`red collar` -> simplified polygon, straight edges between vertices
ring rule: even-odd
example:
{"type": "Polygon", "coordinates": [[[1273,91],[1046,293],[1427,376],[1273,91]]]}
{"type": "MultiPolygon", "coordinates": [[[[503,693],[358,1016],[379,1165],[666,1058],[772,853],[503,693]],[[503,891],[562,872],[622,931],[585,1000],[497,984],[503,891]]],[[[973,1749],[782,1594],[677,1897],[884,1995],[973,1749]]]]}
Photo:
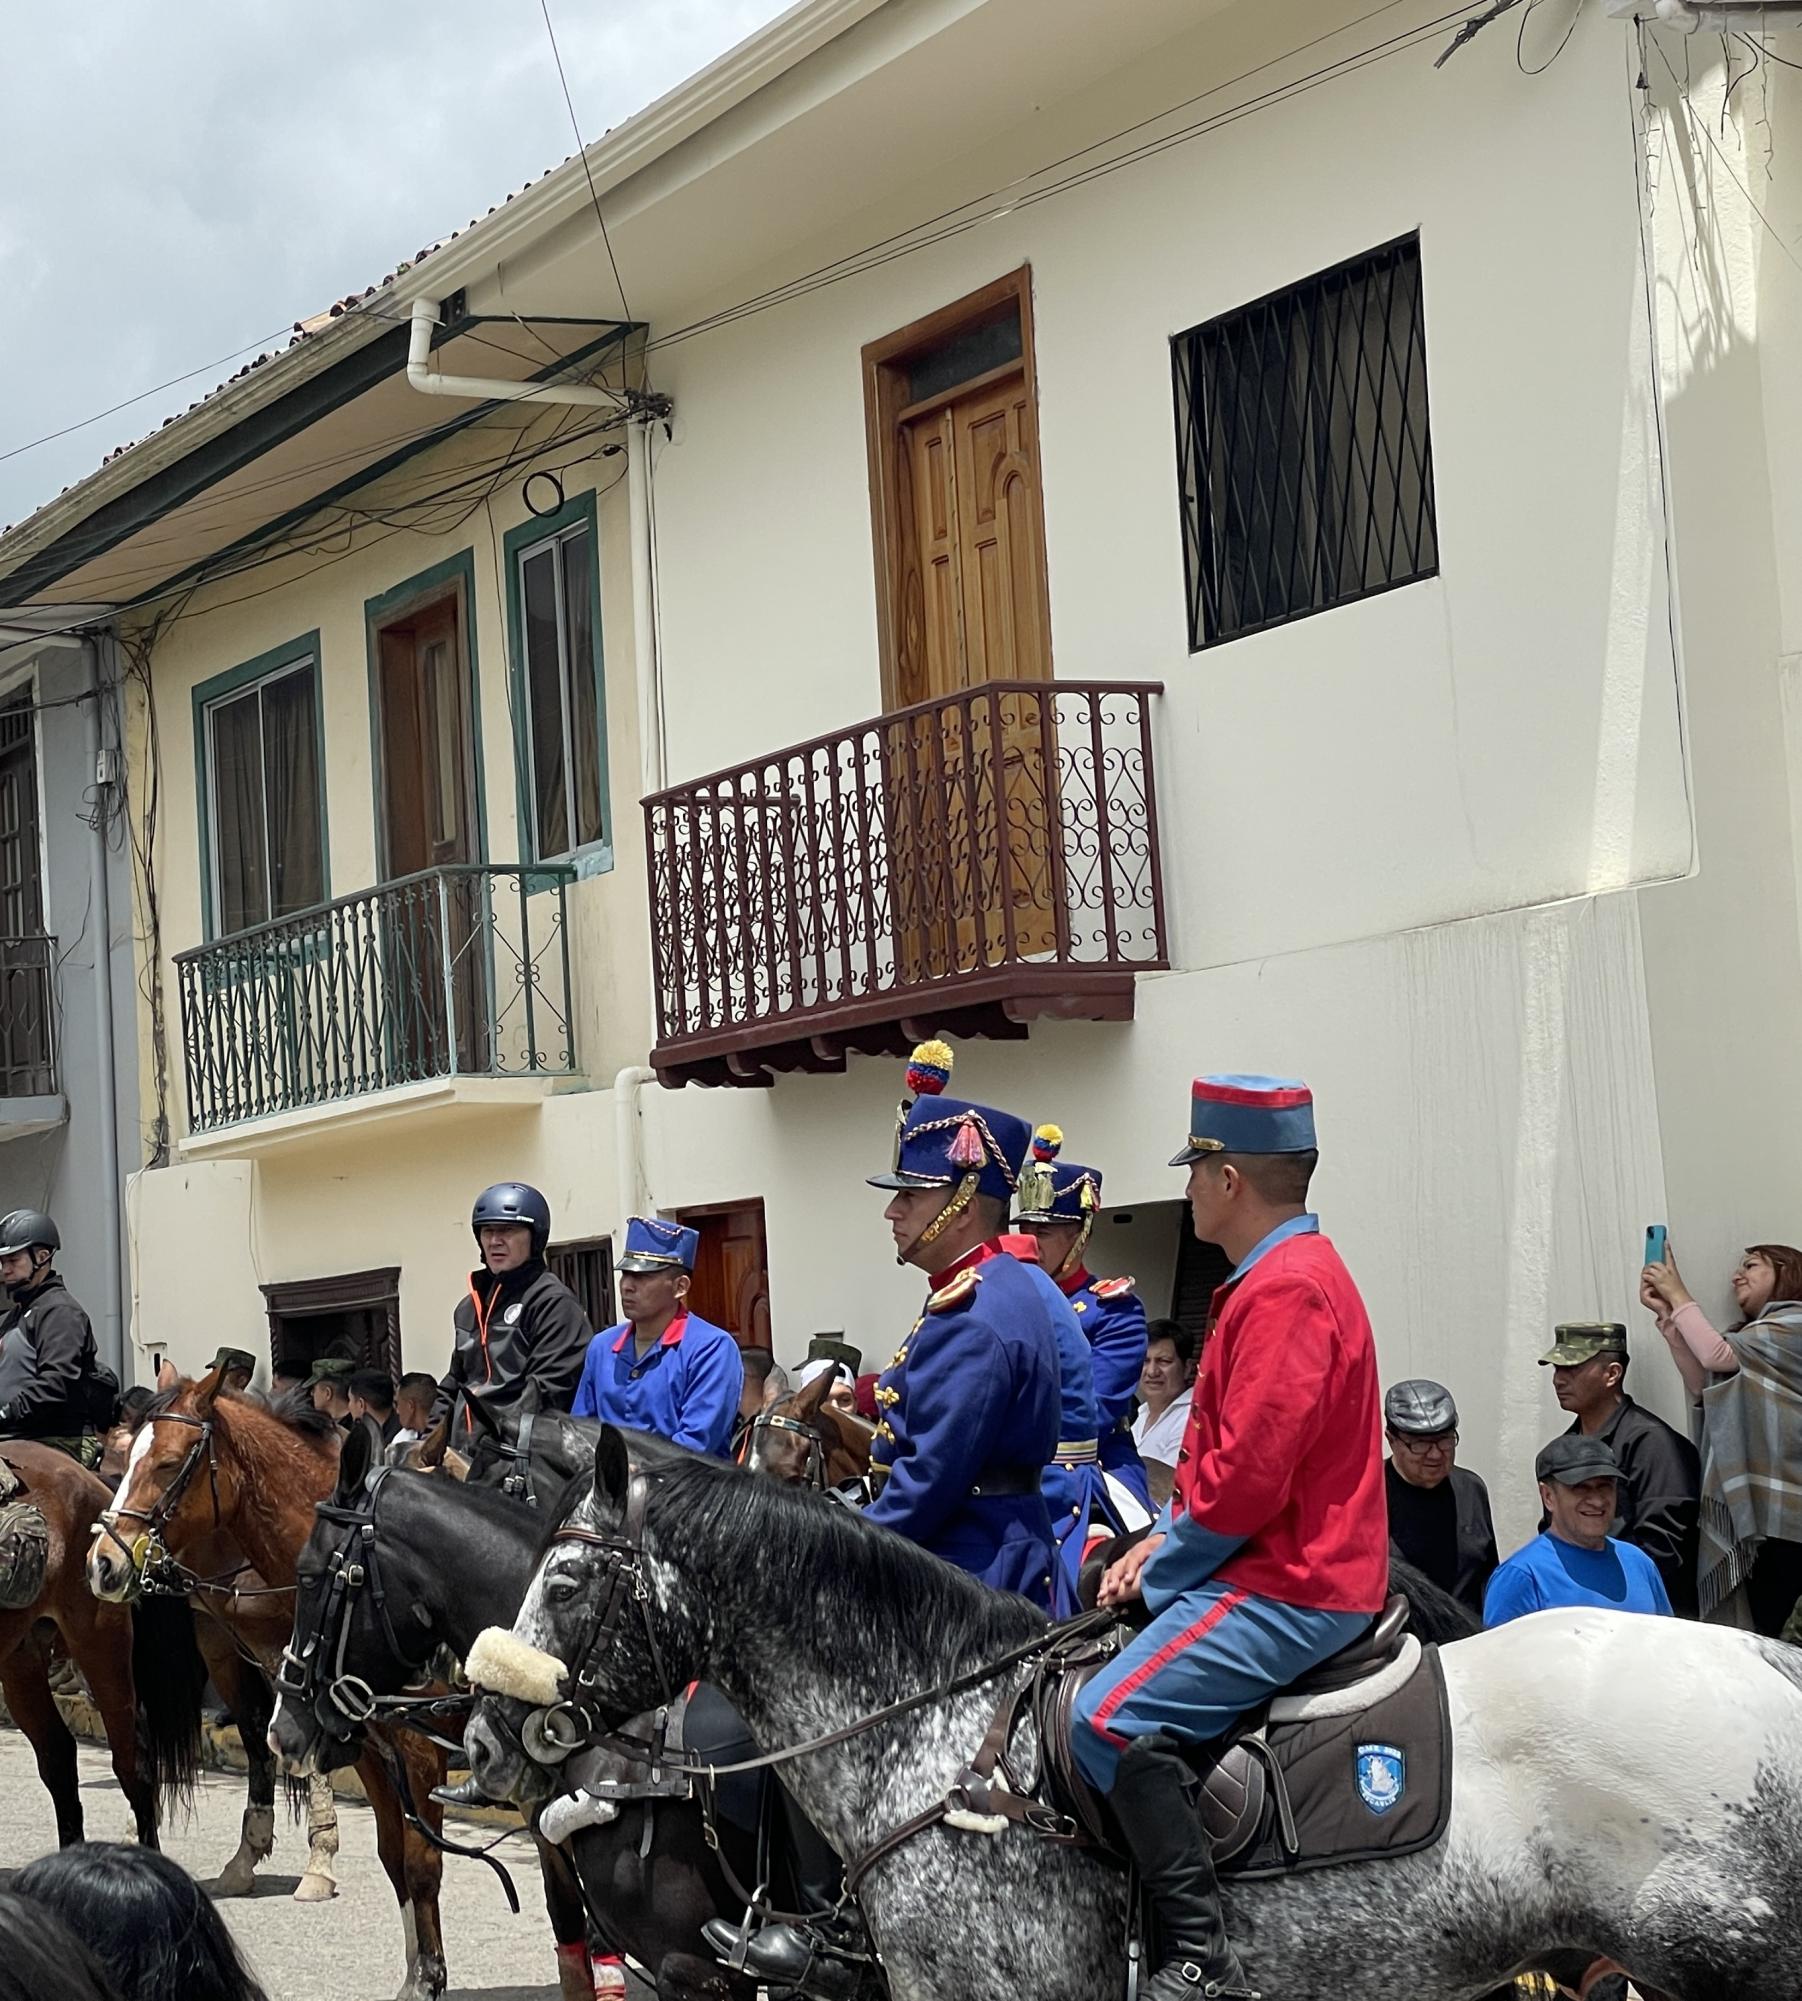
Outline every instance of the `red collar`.
{"type": "Polygon", "coordinates": [[[1060,1288],[1066,1296],[1072,1296],[1094,1284],[1094,1277],[1085,1266],[1080,1265],[1072,1272],[1067,1272],[1056,1280],[1060,1288]]]}
{"type": "MultiPolygon", "coordinates": [[[[689,1316],[686,1310],[679,1310],[661,1336],[658,1345],[666,1348],[678,1345],[683,1338],[689,1316]]],[[[617,1355],[621,1352],[634,1332],[633,1324],[627,1321],[612,1346],[612,1352],[617,1355]]]]}
{"type": "Polygon", "coordinates": [[[1036,1238],[1023,1234],[1002,1234],[978,1245],[948,1266],[930,1276],[929,1285],[935,1291],[961,1272],[1001,1256],[1011,1256],[1020,1262],[1038,1263],[1038,1247],[1036,1238]]]}

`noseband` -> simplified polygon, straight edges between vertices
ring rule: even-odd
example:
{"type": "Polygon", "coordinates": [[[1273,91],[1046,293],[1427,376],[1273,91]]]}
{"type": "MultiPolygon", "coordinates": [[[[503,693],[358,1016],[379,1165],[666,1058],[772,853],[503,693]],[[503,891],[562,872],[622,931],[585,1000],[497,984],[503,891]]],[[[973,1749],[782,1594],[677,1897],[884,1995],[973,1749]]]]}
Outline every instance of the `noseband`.
{"type": "Polygon", "coordinates": [[[278,1690],[312,1713],[324,1734],[345,1742],[375,1716],[381,1701],[367,1682],[347,1671],[346,1660],[356,1600],[366,1590],[380,1620],[384,1638],[395,1659],[408,1669],[420,1668],[403,1650],[393,1623],[378,1561],[376,1505],[390,1469],[384,1465],[372,1471],[356,1505],[318,1502],[316,1519],[346,1531],[330,1556],[324,1576],[306,1580],[298,1594],[295,1630],[274,1678],[278,1690]]]}
{"type": "Polygon", "coordinates": [[[221,1521],[213,1421],[184,1413],[164,1412],[145,1417],[144,1424],[173,1423],[194,1429],[199,1434],[172,1478],[149,1511],[115,1506],[99,1514],[94,1532],[107,1531],[125,1549],[138,1575],[141,1590],[150,1595],[185,1595],[189,1587],[186,1574],[166,1548],[162,1532],[203,1463],[207,1466],[215,1529],[221,1521]],[[117,1532],[121,1517],[144,1524],[142,1533],[129,1548],[117,1532]]]}

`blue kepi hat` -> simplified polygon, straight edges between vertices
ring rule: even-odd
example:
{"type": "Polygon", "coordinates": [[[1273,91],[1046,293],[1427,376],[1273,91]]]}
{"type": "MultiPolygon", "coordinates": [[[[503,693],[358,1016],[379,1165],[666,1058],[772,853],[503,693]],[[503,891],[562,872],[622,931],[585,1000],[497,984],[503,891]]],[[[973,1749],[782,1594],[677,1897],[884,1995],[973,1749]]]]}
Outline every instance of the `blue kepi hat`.
{"type": "Polygon", "coordinates": [[[1317,1149],[1311,1089],[1299,1080],[1253,1075],[1222,1075],[1195,1079],[1192,1088],[1188,1142],[1171,1160],[1170,1166],[1187,1166],[1213,1152],[1265,1155],[1311,1152],[1317,1149]]]}
{"type": "Polygon", "coordinates": [[[890,1190],[952,1188],[969,1175],[976,1175],[976,1191],[1009,1203],[1019,1185],[1021,1167],[1030,1145],[1030,1129],[1024,1120],[1002,1111],[942,1095],[954,1061],[951,1049],[941,1041],[929,1041],[916,1047],[906,1074],[910,1099],[903,1101],[897,1124],[894,1160],[890,1173],[868,1177],[868,1186],[890,1190]]]}
{"type": "Polygon", "coordinates": [[[691,1228],[659,1218],[632,1217],[628,1221],[625,1247],[615,1266],[621,1273],[645,1273],[676,1270],[692,1273],[699,1242],[698,1232],[691,1228]]]}

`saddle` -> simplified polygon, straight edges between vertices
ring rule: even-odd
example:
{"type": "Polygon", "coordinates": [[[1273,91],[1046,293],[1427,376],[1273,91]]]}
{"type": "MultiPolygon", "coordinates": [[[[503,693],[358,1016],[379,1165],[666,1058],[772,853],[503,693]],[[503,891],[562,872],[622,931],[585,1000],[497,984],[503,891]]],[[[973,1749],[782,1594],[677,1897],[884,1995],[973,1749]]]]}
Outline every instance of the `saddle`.
{"type": "Polygon", "coordinates": [[[45,1517],[29,1496],[29,1484],[11,1463],[0,1457],[0,1610],[20,1610],[35,1604],[42,1593],[48,1569],[49,1533],[45,1517]]]}
{"type": "MultiPolygon", "coordinates": [[[[1439,1840],[1450,1812],[1451,1748],[1449,1717],[1438,1654],[1409,1631],[1407,1602],[1396,1597],[1365,1634],[1243,1720],[1223,1739],[1195,1748],[1196,1806],[1219,1872],[1244,1881],[1332,1864],[1409,1853],[1439,1840]]],[[[1027,1684],[1002,1709],[959,1788],[948,1823],[971,1831],[996,1832],[1011,1820],[1055,1840],[1093,1846],[1124,1861],[1126,1855],[1110,1810],[1074,1764],[1070,1740],[1077,1698],[1092,1677],[1115,1658],[1128,1635],[1118,1624],[1098,1633],[1090,1625],[1045,1657],[1027,1684]],[[1036,1784],[1019,1785],[1004,1746],[1029,1716],[1040,1746],[1036,1784]]]]}

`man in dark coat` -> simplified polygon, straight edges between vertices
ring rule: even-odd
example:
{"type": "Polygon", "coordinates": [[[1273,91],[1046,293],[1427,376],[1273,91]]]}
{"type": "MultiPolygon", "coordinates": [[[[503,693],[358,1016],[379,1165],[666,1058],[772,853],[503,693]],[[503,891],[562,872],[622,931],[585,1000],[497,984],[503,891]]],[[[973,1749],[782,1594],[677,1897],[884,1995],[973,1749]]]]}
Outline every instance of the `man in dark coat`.
{"type": "Polygon", "coordinates": [[[483,1259],[454,1313],[454,1348],[450,1367],[440,1383],[433,1421],[453,1412],[453,1438],[465,1434],[474,1422],[460,1404],[465,1390],[476,1393],[488,1411],[504,1419],[530,1383],[538,1384],[540,1410],[565,1413],[571,1407],[594,1330],[576,1297],[545,1265],[543,1255],[552,1224],[548,1201],[538,1190],[521,1183],[502,1183],[487,1188],[476,1200],[470,1222],[483,1259]]]}
{"type": "Polygon", "coordinates": [[[1456,1464],[1459,1418],[1454,1399],[1444,1386],[1426,1379],[1413,1379],[1391,1386],[1384,1399],[1385,1431],[1390,1456],[1385,1470],[1390,1540],[1398,1554],[1482,1620],[1486,1586],[1499,1561],[1488,1491],[1479,1475],[1456,1464]]]}
{"type": "Polygon", "coordinates": [[[0,1323],[0,1434],[55,1444],[78,1458],[84,1453],[84,1436],[93,1430],[93,1379],[98,1360],[90,1321],[53,1266],[61,1238],[54,1220],[42,1212],[20,1209],[0,1220],[0,1278],[12,1300],[0,1323]]]}
{"type": "Polygon", "coordinates": [[[1623,1391],[1628,1364],[1626,1329],[1619,1323],[1567,1323],[1555,1328],[1556,1343],[1539,1361],[1552,1369],[1559,1404],[1574,1415],[1569,1433],[1598,1438],[1611,1447],[1619,1467],[1617,1539],[1639,1546],[1655,1564],[1677,1616],[1696,1617],[1700,1475],[1699,1456],[1691,1441],[1623,1391]]]}

